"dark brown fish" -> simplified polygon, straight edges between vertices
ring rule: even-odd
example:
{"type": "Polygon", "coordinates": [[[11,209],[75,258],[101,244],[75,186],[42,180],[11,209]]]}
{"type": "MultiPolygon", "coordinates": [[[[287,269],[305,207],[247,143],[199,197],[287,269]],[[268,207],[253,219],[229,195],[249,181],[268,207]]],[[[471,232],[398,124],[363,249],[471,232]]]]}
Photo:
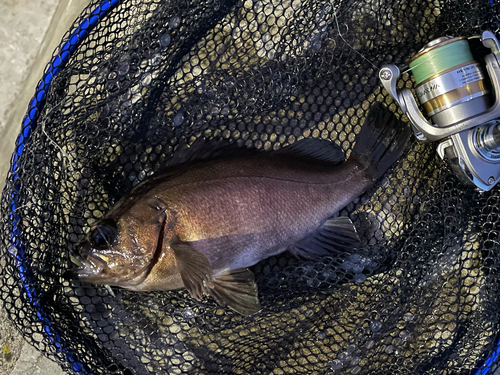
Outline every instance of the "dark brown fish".
{"type": "MultiPolygon", "coordinates": [[[[266,258],[288,250],[301,257],[313,259],[328,255],[332,249],[351,249],[360,243],[350,219],[343,217],[328,219],[369,188],[400,157],[409,136],[409,130],[397,121],[385,107],[377,105],[367,118],[349,159],[345,161],[341,148],[334,143],[325,140],[305,139],[277,151],[248,151],[226,147],[207,154],[206,147],[195,146],[188,150],[191,158],[198,156],[205,160],[190,161],[156,174],[136,187],[91,228],[87,239],[73,256],[80,267],[77,272],[80,279],[99,284],[115,285],[136,291],[171,290],[186,287],[193,297],[200,299],[204,294],[213,296],[218,302],[246,315],[257,312],[260,308],[253,274],[246,268],[266,258]]],[[[184,159],[190,158],[180,153],[184,159]]]]}

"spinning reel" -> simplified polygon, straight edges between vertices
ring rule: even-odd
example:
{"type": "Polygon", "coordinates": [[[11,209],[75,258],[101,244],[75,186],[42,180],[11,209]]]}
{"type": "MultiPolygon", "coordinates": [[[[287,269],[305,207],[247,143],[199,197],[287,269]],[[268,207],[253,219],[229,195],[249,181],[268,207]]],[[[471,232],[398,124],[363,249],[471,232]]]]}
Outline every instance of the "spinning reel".
{"type": "Polygon", "coordinates": [[[410,60],[409,66],[413,73],[417,85],[415,90],[421,106],[430,120],[424,117],[411,91],[406,88],[398,89],[396,85],[401,72],[396,65],[384,65],[378,75],[384,87],[400,106],[411,122],[415,134],[420,141],[440,141],[437,150],[442,160],[446,157],[453,169],[461,179],[484,191],[490,190],[500,179],[500,50],[499,41],[491,31],[484,31],[482,35],[470,38],[445,36],[431,41],[410,60]],[[483,45],[492,52],[484,57],[487,76],[483,64],[474,60],[469,44],[473,38],[479,38],[483,45]]]}

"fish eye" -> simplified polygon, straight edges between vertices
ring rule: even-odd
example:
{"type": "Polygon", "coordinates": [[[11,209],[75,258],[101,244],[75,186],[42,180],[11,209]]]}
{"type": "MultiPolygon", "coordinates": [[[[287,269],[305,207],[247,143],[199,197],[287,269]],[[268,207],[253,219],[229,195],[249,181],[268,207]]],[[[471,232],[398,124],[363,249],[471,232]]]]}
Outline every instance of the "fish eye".
{"type": "Polygon", "coordinates": [[[115,227],[110,225],[98,225],[91,233],[90,239],[94,247],[98,249],[106,249],[110,247],[116,239],[117,235],[117,231],[115,227]]]}

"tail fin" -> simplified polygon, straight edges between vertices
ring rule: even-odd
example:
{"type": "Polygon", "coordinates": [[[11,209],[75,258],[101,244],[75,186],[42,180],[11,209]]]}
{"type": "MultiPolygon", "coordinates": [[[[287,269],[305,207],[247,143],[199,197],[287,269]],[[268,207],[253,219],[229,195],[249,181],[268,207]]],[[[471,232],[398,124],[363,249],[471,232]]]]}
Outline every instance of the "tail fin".
{"type": "Polygon", "coordinates": [[[410,129],[399,121],[387,107],[379,103],[375,103],[370,110],[351,154],[350,158],[354,157],[371,168],[374,180],[380,178],[394,163],[401,155],[405,147],[411,133],[410,129]]]}

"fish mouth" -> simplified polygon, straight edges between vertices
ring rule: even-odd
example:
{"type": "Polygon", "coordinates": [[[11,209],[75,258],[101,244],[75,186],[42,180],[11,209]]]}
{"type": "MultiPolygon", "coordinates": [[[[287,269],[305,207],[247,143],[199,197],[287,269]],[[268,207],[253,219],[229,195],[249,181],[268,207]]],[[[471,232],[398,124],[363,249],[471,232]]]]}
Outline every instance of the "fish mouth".
{"type": "Polygon", "coordinates": [[[71,254],[70,257],[71,262],[75,264],[77,267],[74,272],[78,278],[88,278],[97,276],[105,271],[108,267],[106,260],[102,258],[97,254],[89,253],[85,258],[77,254],[71,254]]]}

